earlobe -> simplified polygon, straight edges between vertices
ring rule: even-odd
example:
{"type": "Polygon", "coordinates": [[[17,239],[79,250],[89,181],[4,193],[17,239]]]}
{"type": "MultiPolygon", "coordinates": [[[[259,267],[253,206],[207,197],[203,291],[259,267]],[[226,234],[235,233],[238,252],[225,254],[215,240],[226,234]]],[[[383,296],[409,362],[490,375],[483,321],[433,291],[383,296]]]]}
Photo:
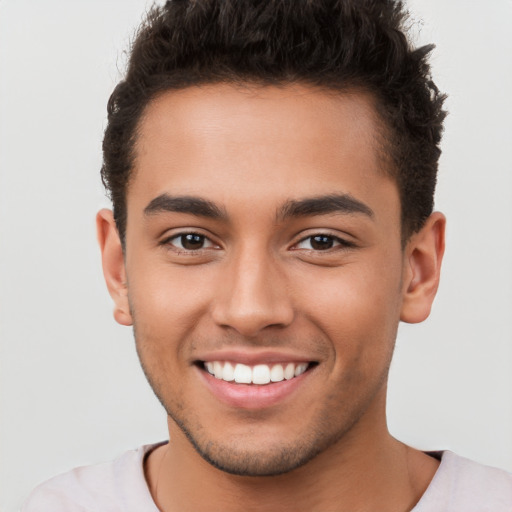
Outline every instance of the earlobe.
{"type": "Polygon", "coordinates": [[[403,280],[403,299],[400,320],[409,323],[418,323],[423,321],[429,316],[432,304],[438,289],[441,265],[445,246],[445,230],[446,220],[443,214],[436,212],[429,217],[421,230],[411,236],[405,249],[403,280]]]}
{"type": "Polygon", "coordinates": [[[102,257],[103,272],[108,290],[114,302],[114,318],[119,324],[128,326],[132,324],[132,318],[129,305],[128,296],[128,291],[126,281],[126,271],[123,250],[119,235],[113,216],[112,211],[107,209],[101,209],[96,216],[97,235],[102,257]]]}

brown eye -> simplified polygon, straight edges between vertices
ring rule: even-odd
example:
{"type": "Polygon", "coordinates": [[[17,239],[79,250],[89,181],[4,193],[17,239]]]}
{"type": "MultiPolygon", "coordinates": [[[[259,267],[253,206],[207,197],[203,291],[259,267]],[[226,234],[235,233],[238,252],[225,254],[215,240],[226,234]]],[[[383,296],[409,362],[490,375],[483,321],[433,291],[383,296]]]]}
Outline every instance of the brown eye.
{"type": "Polygon", "coordinates": [[[188,251],[198,251],[202,249],[211,248],[217,247],[209,238],[204,235],[196,233],[182,233],[165,240],[162,244],[169,245],[179,250],[188,251]]]}
{"type": "Polygon", "coordinates": [[[334,240],[333,237],[322,235],[317,235],[310,238],[310,243],[312,248],[316,250],[326,250],[332,248],[334,244],[334,240]]]}
{"type": "Polygon", "coordinates": [[[181,235],[180,238],[181,245],[184,249],[189,250],[195,250],[203,248],[205,240],[205,237],[201,235],[191,233],[189,234],[181,235]]]}
{"type": "Polygon", "coordinates": [[[319,233],[302,239],[299,243],[294,246],[294,249],[316,251],[326,251],[333,249],[354,248],[354,243],[332,235],[319,233]]]}

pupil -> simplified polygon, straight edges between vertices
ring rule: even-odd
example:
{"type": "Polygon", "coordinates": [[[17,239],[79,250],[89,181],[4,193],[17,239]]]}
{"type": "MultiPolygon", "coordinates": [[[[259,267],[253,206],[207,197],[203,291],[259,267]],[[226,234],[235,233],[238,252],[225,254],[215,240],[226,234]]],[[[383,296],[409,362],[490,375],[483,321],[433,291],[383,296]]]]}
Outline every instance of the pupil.
{"type": "Polygon", "coordinates": [[[329,249],[333,247],[333,240],[331,237],[327,236],[318,235],[313,237],[312,236],[311,245],[314,249],[320,250],[324,250],[329,249]]]}
{"type": "Polygon", "coordinates": [[[202,248],[204,242],[204,238],[202,235],[194,234],[186,234],[181,237],[181,243],[184,248],[189,250],[198,249],[202,248]]]}

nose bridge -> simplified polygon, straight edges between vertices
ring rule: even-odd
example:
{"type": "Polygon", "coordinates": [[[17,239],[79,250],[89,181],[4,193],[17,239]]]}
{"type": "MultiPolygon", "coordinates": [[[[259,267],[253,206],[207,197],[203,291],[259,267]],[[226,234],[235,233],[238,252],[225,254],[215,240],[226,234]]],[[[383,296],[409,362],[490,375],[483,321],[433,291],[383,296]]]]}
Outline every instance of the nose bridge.
{"type": "Polygon", "coordinates": [[[225,327],[231,327],[245,336],[253,336],[263,329],[270,326],[281,327],[289,325],[293,317],[293,310],[290,298],[286,290],[286,277],[280,268],[276,257],[265,247],[259,246],[255,243],[246,243],[230,255],[227,259],[225,270],[213,310],[216,323],[225,327]]]}

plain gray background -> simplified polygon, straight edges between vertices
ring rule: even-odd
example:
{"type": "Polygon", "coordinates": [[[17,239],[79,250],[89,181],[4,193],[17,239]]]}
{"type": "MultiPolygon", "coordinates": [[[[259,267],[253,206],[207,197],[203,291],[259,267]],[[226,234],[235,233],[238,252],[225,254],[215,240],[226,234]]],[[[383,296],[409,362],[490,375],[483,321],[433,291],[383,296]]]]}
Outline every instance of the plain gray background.
{"type": "MultiPolygon", "coordinates": [[[[0,512],[16,511],[24,497],[37,483],[72,467],[111,459],[125,450],[166,438],[165,414],[151,392],[139,368],[130,329],[117,326],[111,317],[112,306],[103,283],[93,221],[98,208],[108,205],[100,184],[101,142],[106,116],[106,101],[123,68],[125,47],[148,2],[141,0],[45,0],[0,0],[0,373],[1,377],[0,512]]],[[[393,435],[423,450],[449,448],[476,460],[512,470],[512,38],[510,30],[511,0],[416,0],[409,2],[416,40],[438,44],[432,62],[436,84],[450,95],[436,207],[448,216],[448,245],[440,291],[431,318],[420,326],[401,326],[390,382],[389,421],[393,435]]]]}

